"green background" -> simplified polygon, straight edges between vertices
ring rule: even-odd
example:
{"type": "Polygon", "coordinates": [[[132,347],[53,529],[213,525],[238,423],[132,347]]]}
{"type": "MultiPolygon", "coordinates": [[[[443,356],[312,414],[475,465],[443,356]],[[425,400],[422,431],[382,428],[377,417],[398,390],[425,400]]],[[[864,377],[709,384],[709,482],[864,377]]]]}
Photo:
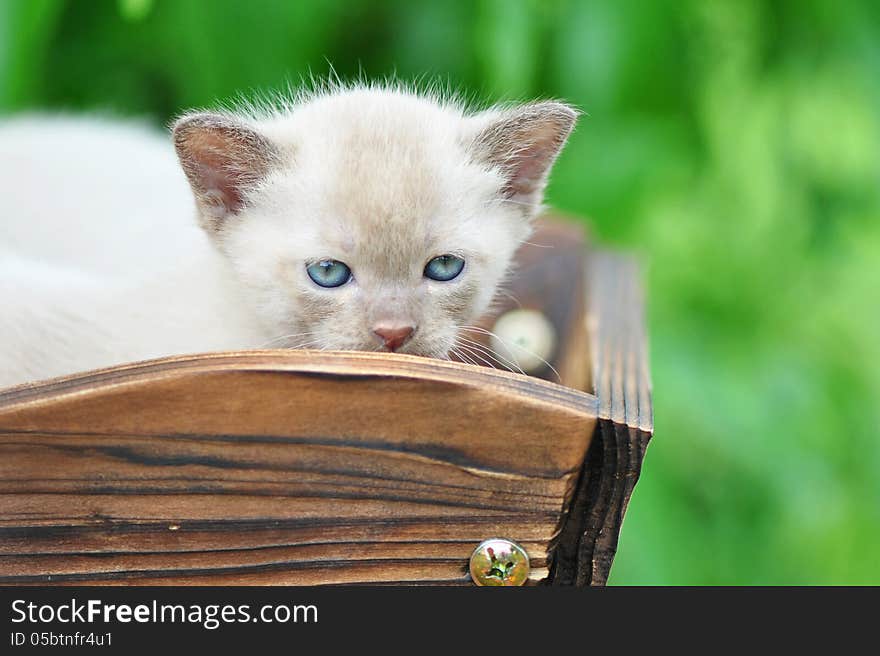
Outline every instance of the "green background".
{"type": "Polygon", "coordinates": [[[800,0],[774,2],[679,0],[419,1],[0,0],[0,108],[5,113],[37,108],[105,111],[152,116],[157,123],[186,108],[327,73],[331,63],[340,76],[438,78],[483,100],[561,97],[586,111],[555,171],[548,198],[558,208],[590,218],[597,239],[641,252],[647,266],[656,432],[626,520],[611,581],[617,584],[785,584],[880,583],[880,116],[880,3],[800,0]]]}

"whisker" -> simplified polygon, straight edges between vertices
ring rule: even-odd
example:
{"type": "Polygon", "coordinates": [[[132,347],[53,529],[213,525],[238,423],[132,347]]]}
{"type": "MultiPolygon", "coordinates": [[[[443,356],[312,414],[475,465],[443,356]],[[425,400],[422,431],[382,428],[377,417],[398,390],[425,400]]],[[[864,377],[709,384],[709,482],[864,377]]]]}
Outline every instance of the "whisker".
{"type": "Polygon", "coordinates": [[[306,337],[312,336],[316,334],[314,331],[306,331],[308,332],[293,333],[279,336],[269,340],[254,348],[265,348],[272,344],[286,339],[290,339],[306,337]]]}
{"type": "Polygon", "coordinates": [[[482,355],[474,351],[463,345],[459,345],[460,352],[466,352],[473,358],[478,360],[490,368],[495,369],[499,368],[492,362],[483,357],[482,355]]]}
{"type": "Polygon", "coordinates": [[[459,349],[452,347],[450,350],[450,354],[454,355],[460,359],[464,362],[473,365],[477,364],[470,359],[459,349]]]}
{"type": "Polygon", "coordinates": [[[477,366],[479,366],[477,362],[473,353],[468,350],[463,346],[460,343],[457,348],[458,355],[464,359],[467,363],[477,366]]]}
{"type": "MultiPolygon", "coordinates": [[[[303,349],[307,349],[312,348],[319,345],[318,340],[309,340],[307,341],[298,343],[294,345],[283,347],[289,350],[303,349]]],[[[320,350],[325,350],[322,346],[320,350]]]]}
{"type": "Polygon", "coordinates": [[[504,296],[511,300],[519,309],[522,309],[522,305],[520,301],[514,296],[510,293],[503,289],[499,289],[498,292],[499,295],[504,296]]]}
{"type": "MultiPolygon", "coordinates": [[[[475,332],[493,337],[503,344],[512,355],[515,351],[508,343],[508,342],[491,331],[477,326],[464,326],[459,329],[475,332]]],[[[561,383],[561,377],[557,370],[546,360],[530,350],[517,344],[517,348],[518,348],[536,358],[546,365],[555,375],[559,383],[561,383]]]]}
{"type": "Polygon", "coordinates": [[[471,348],[479,349],[479,351],[483,353],[505,368],[516,371],[524,375],[527,375],[525,371],[514,361],[511,360],[480,343],[466,338],[462,336],[458,338],[466,341],[471,344],[471,348]]]}

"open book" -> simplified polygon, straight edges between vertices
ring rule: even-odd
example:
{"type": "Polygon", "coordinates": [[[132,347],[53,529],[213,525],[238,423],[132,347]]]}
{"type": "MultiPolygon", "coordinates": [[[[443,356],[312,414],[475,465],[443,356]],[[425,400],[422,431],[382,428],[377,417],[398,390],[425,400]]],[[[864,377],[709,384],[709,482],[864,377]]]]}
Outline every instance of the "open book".
{"type": "MultiPolygon", "coordinates": [[[[487,537],[513,539],[529,553],[531,583],[604,585],[616,550],[618,532],[653,426],[638,268],[630,258],[589,248],[574,224],[547,220],[520,253],[509,293],[485,322],[486,332],[475,336],[485,355],[498,347],[491,334],[500,319],[519,309],[544,318],[553,338],[542,343],[545,361],[520,374],[515,351],[468,362],[448,362],[395,354],[271,350],[182,356],[126,365],[0,391],[0,584],[216,584],[425,583],[472,584],[467,567],[472,550],[487,537]]],[[[518,342],[516,320],[504,332],[518,342]]]]}

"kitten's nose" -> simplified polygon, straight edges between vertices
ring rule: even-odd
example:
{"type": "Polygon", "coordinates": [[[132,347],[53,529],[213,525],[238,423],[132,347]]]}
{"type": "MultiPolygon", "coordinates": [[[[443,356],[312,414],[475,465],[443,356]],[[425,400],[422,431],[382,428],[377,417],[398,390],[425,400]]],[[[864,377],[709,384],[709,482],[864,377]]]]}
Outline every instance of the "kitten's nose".
{"type": "Polygon", "coordinates": [[[408,341],[415,329],[414,326],[394,324],[378,324],[374,327],[373,332],[381,341],[386,348],[390,351],[396,351],[408,341]]]}

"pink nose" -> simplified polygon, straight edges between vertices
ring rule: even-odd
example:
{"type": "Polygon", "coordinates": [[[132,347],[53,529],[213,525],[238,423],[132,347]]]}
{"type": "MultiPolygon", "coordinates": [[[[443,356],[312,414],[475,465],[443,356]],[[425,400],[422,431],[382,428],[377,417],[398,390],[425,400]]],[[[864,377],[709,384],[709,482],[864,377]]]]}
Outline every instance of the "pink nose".
{"type": "Polygon", "coordinates": [[[414,331],[414,326],[407,326],[383,324],[379,324],[374,327],[373,332],[381,341],[386,348],[390,351],[396,351],[408,341],[414,331]]]}

